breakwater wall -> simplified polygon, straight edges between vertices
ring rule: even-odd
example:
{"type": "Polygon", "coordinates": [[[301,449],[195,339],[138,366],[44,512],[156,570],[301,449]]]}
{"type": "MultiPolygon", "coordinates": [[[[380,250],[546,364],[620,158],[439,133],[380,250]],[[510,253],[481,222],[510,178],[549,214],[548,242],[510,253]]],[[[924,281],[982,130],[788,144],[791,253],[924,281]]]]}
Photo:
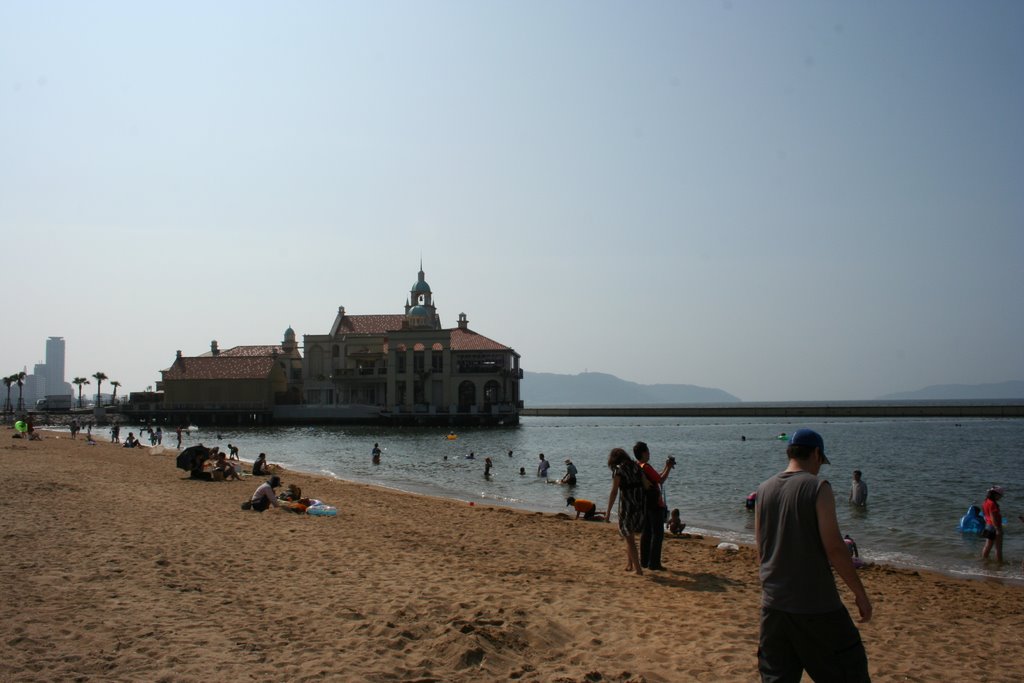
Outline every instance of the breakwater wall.
{"type": "Polygon", "coordinates": [[[968,418],[1024,418],[1024,401],[994,404],[960,403],[904,404],[900,403],[830,404],[768,404],[731,404],[672,406],[598,406],[527,407],[520,410],[520,416],[555,417],[780,417],[792,418],[813,417],[837,417],[868,418],[891,417],[968,418]]]}

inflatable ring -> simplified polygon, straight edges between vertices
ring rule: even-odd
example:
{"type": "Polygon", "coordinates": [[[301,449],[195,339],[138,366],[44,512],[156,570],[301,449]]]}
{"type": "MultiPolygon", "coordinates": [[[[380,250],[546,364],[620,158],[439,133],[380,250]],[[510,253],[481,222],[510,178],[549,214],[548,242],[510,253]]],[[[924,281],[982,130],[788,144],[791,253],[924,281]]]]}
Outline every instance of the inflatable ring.
{"type": "Polygon", "coordinates": [[[15,423],[14,427],[16,431],[23,434],[28,431],[28,426],[26,422],[20,420],[15,423]]]}

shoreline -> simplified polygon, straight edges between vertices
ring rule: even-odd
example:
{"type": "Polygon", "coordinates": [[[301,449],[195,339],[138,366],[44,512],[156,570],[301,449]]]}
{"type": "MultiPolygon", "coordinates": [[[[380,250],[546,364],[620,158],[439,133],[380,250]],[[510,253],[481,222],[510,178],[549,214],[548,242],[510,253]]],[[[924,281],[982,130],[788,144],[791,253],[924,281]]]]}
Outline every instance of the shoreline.
{"type": "MultiPolygon", "coordinates": [[[[399,494],[423,496],[441,501],[450,501],[487,506],[494,506],[529,513],[557,515],[553,510],[530,507],[528,502],[518,503],[496,498],[478,497],[465,497],[455,494],[447,495],[443,492],[420,490],[369,480],[349,479],[329,471],[296,463],[287,466],[273,463],[287,472],[292,472],[315,478],[319,477],[336,481],[368,486],[399,494]]],[[[931,573],[953,579],[976,581],[998,581],[1011,585],[1024,586],[1024,571],[1014,575],[998,575],[986,573],[984,567],[968,570],[947,569],[923,564],[903,563],[886,558],[868,560],[871,564],[888,568],[931,573]]],[[[717,542],[726,541],[750,548],[754,547],[749,534],[732,529],[718,529],[687,526],[691,530],[717,542]]],[[[41,427],[39,431],[50,432],[56,437],[66,439],[69,432],[52,430],[53,425],[41,427]]],[[[1008,559],[1002,566],[1012,572],[1021,570],[1017,562],[1008,559]]],[[[166,454],[178,452],[173,445],[163,444],[166,454]]],[[[244,458],[239,460],[251,469],[252,461],[244,458]]],[[[173,442],[174,434],[170,432],[164,435],[173,442]]],[[[148,451],[152,446],[141,446],[148,451]]],[[[602,500],[597,500],[600,509],[602,500]]],[[[65,429],[64,425],[59,425],[59,429],[65,429]]]]}
{"type": "MultiPolygon", "coordinates": [[[[710,540],[665,539],[665,570],[638,577],[624,573],[625,552],[614,525],[573,520],[565,513],[547,514],[405,492],[288,469],[282,479],[338,508],[338,517],[320,518],[274,510],[260,514],[238,509],[260,478],[231,482],[198,482],[174,467],[174,448],[161,455],[101,442],[93,446],[45,431],[43,442],[0,441],[0,456],[15,486],[1,501],[0,531],[10,554],[0,576],[18,616],[0,625],[0,680],[194,681],[280,678],[385,681],[457,681],[502,680],[584,682],[750,681],[756,678],[756,644],[760,592],[754,551],[718,552],[710,540]]],[[[1008,681],[1024,679],[1024,641],[1017,616],[1024,611],[1024,588],[995,581],[951,577],[926,571],[877,566],[860,571],[877,616],[861,628],[875,681],[985,680],[1008,681]],[[983,631],[990,648],[976,647],[983,631]]],[[[849,591],[839,588],[846,606],[853,605],[849,591]]]]}

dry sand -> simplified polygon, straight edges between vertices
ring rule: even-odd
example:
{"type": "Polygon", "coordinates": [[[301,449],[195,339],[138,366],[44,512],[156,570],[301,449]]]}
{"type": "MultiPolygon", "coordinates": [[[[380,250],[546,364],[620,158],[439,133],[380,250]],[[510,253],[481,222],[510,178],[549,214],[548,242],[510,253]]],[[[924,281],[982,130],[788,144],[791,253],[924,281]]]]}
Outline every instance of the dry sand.
{"type": "MultiPolygon", "coordinates": [[[[338,505],[339,517],[321,518],[276,511],[260,514],[239,510],[257,482],[195,482],[174,467],[173,450],[161,455],[48,434],[43,442],[16,441],[3,431],[0,455],[6,476],[0,512],[4,614],[0,644],[0,679],[7,681],[613,681],[755,681],[759,590],[754,552],[720,553],[711,541],[666,539],[666,572],[627,576],[623,546],[612,525],[392,492],[363,485],[285,472],[283,482],[300,484],[305,494],[338,505]]],[[[861,627],[874,681],[1024,681],[1024,587],[991,581],[972,581],[875,566],[861,573],[875,607],[875,619],[861,627]]]]}

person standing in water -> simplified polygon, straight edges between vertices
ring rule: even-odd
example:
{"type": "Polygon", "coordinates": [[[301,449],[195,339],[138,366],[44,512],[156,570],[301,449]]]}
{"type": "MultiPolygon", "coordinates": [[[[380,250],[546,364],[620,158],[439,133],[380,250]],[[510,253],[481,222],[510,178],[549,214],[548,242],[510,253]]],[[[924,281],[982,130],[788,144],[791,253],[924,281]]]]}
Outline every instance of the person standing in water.
{"type": "Polygon", "coordinates": [[[372,459],[373,464],[378,464],[380,463],[382,451],[381,450],[378,443],[374,443],[374,445],[371,453],[372,459]]]}
{"type": "Polygon", "coordinates": [[[985,520],[985,527],[981,534],[986,540],[982,553],[982,558],[987,560],[994,546],[996,553],[996,561],[1002,563],[1003,530],[1001,510],[998,501],[1004,496],[1004,489],[1000,486],[993,486],[988,490],[982,509],[985,520]]]}
{"type": "Polygon", "coordinates": [[[849,499],[850,504],[860,507],[865,507],[868,495],[868,489],[866,484],[862,479],[862,472],[859,470],[854,470],[849,499]]]}
{"type": "Polygon", "coordinates": [[[537,471],[537,476],[547,478],[547,475],[550,465],[549,461],[546,460],[544,454],[540,452],[539,457],[539,461],[537,471]]]}
{"type": "Polygon", "coordinates": [[[572,486],[575,486],[577,482],[576,477],[578,471],[576,467],[572,462],[570,458],[565,460],[566,468],[566,473],[560,481],[561,484],[572,486]]]}

